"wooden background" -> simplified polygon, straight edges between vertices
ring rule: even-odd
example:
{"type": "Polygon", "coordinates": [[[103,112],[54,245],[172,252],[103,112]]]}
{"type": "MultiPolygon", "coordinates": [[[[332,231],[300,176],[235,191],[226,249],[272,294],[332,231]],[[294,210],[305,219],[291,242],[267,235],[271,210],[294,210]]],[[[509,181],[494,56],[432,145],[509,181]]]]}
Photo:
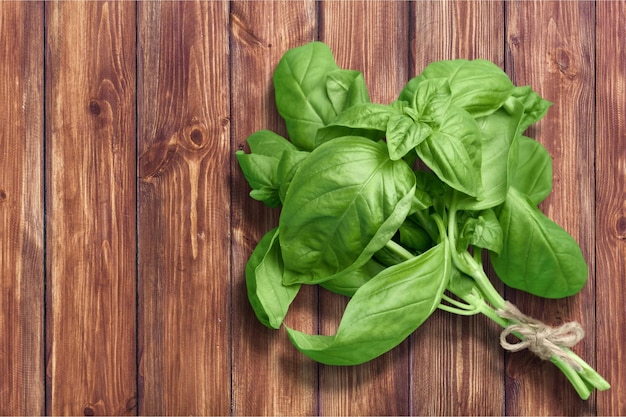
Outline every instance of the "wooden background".
{"type": "MultiPolygon", "coordinates": [[[[143,2],[0,2],[0,414],[109,415],[129,414],[258,415],[626,415],[626,44],[626,2],[453,1],[143,2]],[[526,352],[505,355],[498,343],[499,330],[482,317],[461,318],[439,311],[399,347],[366,365],[344,368],[319,366],[296,352],[282,331],[271,331],[258,324],[246,300],[243,271],[249,253],[265,231],[277,224],[277,213],[252,200],[233,154],[253,131],[266,128],[285,133],[273,103],[271,76],[279,57],[289,48],[317,39],[329,43],[340,66],[364,71],[373,101],[387,103],[395,98],[406,81],[434,59],[486,57],[504,68],[518,86],[528,84],[554,103],[546,118],[529,133],[548,147],[554,162],[554,192],[541,208],[577,239],[589,264],[590,282],[578,296],[547,302],[500,286],[500,290],[526,313],[552,324],[578,319],[588,334],[574,349],[612,383],[613,388],[582,402],[557,369],[526,352]]],[[[331,332],[346,301],[312,287],[299,297],[286,322],[302,330],[331,332]]]]}

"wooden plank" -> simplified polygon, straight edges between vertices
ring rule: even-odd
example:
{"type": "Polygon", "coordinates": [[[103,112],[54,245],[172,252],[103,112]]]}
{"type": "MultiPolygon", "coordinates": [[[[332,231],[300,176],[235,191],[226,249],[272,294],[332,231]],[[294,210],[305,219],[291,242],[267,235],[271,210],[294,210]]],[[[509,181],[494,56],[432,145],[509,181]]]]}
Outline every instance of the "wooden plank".
{"type": "Polygon", "coordinates": [[[140,179],[138,187],[139,291],[140,414],[225,415],[231,411],[230,378],[230,265],[229,261],[230,229],[229,161],[228,2],[142,2],[138,4],[139,40],[138,124],[139,172],[140,179]]]}
{"type": "MultiPolygon", "coordinates": [[[[390,103],[396,99],[408,78],[408,4],[401,2],[371,1],[343,2],[329,1],[320,3],[320,39],[330,46],[340,67],[362,71],[373,102],[390,103]]],[[[321,365],[320,370],[320,415],[409,415],[408,341],[393,350],[370,362],[352,367],[337,367],[321,365]]],[[[347,302],[347,298],[321,290],[320,295],[320,333],[334,335],[347,302]]]]}
{"type": "Polygon", "coordinates": [[[612,385],[611,390],[597,395],[597,415],[626,415],[626,369],[623,364],[626,357],[626,295],[626,262],[626,148],[625,144],[626,132],[626,49],[622,40],[626,38],[626,4],[622,2],[597,2],[596,7],[596,150],[596,262],[597,288],[596,318],[597,322],[597,369],[612,385]]]}
{"type": "Polygon", "coordinates": [[[0,95],[3,99],[0,103],[0,376],[0,415],[40,415],[44,413],[44,350],[43,311],[44,256],[43,149],[43,3],[0,2],[0,95]]]}
{"type": "MultiPolygon", "coordinates": [[[[414,335],[411,359],[411,372],[413,379],[411,390],[412,415],[504,415],[504,389],[501,385],[503,369],[503,354],[499,345],[499,328],[483,316],[461,317],[438,310],[414,335]]],[[[488,59],[500,66],[504,66],[503,46],[504,42],[504,8],[502,2],[464,1],[426,1],[411,3],[411,77],[419,74],[430,62],[446,59],[488,59]]],[[[501,289],[501,285],[494,280],[497,289],[501,289]]]]}
{"type": "MultiPolygon", "coordinates": [[[[232,243],[233,327],[232,331],[233,355],[233,414],[238,415],[313,415],[317,413],[318,366],[292,347],[284,329],[274,331],[266,328],[258,321],[249,305],[245,284],[245,265],[255,245],[266,232],[278,224],[278,210],[270,209],[248,197],[249,188],[235,159],[232,160],[232,243]]],[[[286,136],[284,123],[277,113],[273,92],[272,76],[278,61],[287,50],[313,40],[317,29],[316,3],[307,0],[286,4],[274,1],[256,2],[243,1],[231,3],[231,45],[232,149],[248,149],[244,139],[259,129],[268,129],[286,136]]],[[[303,331],[314,332],[317,327],[317,289],[307,285],[301,290],[286,319],[286,324],[303,331]]]]}
{"type": "Polygon", "coordinates": [[[47,313],[47,412],[51,414],[93,415],[98,414],[134,414],[136,410],[136,363],[135,200],[135,6],[129,3],[73,2],[46,3],[47,49],[46,87],[47,141],[47,313]]]}
{"type": "Polygon", "coordinates": [[[411,53],[412,61],[411,76],[418,74],[430,62],[443,59],[476,59],[480,58],[490,60],[503,68],[504,64],[503,44],[504,40],[504,9],[503,2],[474,0],[466,1],[424,1],[411,3],[411,53]]]}
{"type": "MultiPolygon", "coordinates": [[[[552,219],[566,229],[578,242],[589,265],[590,274],[588,284],[580,295],[561,300],[545,300],[516,291],[507,291],[507,297],[528,315],[553,325],[572,320],[579,321],[589,336],[574,347],[574,351],[594,366],[595,344],[593,335],[595,331],[594,222],[594,61],[594,4],[590,2],[529,2],[506,3],[507,39],[507,70],[517,85],[531,85],[541,96],[554,103],[547,115],[536,127],[532,127],[528,133],[546,146],[552,156],[554,181],[552,194],[540,207],[552,219]]],[[[532,354],[525,352],[507,356],[506,377],[507,414],[521,415],[595,414],[595,399],[582,401],[559,370],[550,363],[543,363],[532,354]]]]}

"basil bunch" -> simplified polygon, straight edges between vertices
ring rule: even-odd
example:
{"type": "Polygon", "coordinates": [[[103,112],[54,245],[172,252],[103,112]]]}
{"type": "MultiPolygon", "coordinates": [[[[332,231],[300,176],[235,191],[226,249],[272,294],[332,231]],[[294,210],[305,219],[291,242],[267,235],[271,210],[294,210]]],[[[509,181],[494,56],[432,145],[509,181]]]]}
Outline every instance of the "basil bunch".
{"type": "MultiPolygon", "coordinates": [[[[367,362],[398,345],[438,308],[461,315],[482,313],[504,327],[525,324],[498,312],[507,306],[484,272],[481,254],[486,251],[497,274],[506,285],[543,297],[558,298],[577,294],[587,281],[587,266],[577,242],[536,207],[550,193],[552,185],[551,157],[542,145],[522,133],[546,114],[550,104],[529,87],[516,87],[501,69],[487,60],[454,60],[433,62],[407,84],[396,101],[388,105],[371,103],[361,72],[338,68],[330,49],[324,44],[316,41],[288,51],[277,66],[274,76],[277,109],[285,121],[290,141],[266,129],[247,137],[251,153],[239,151],[235,155],[252,190],[250,196],[272,207],[282,207],[278,226],[260,240],[246,266],[246,281],[250,302],[259,320],[268,327],[279,328],[302,284],[316,284],[351,298],[335,335],[309,335],[285,326],[292,342],[303,353],[322,364],[351,365],[367,362]]],[[[563,351],[549,359],[563,371],[583,398],[589,397],[592,388],[608,389],[608,383],[567,347],[559,347],[563,351]]]]}

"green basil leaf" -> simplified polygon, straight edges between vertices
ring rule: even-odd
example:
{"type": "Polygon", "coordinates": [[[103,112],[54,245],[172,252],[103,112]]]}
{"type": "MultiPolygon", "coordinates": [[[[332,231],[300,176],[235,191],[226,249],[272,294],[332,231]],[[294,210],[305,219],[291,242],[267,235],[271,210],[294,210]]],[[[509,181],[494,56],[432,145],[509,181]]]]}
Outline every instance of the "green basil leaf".
{"type": "Polygon", "coordinates": [[[399,95],[398,102],[406,102],[415,113],[414,121],[420,117],[427,116],[430,107],[432,103],[438,103],[444,101],[449,102],[451,98],[451,92],[447,78],[436,78],[428,79],[422,75],[418,75],[410,80],[403,89],[399,95]]]}
{"type": "Polygon", "coordinates": [[[452,98],[449,84],[447,79],[443,78],[439,78],[427,79],[423,77],[416,78],[420,81],[416,86],[415,96],[413,105],[419,115],[421,120],[430,121],[436,118],[437,109],[449,106],[452,102],[452,98]]]}
{"type": "Polygon", "coordinates": [[[300,151],[287,151],[283,153],[277,168],[277,180],[279,184],[279,196],[281,203],[285,199],[287,191],[291,183],[292,178],[302,162],[309,156],[310,152],[300,151]]]}
{"type": "Polygon", "coordinates": [[[409,217],[405,221],[399,228],[399,239],[402,246],[415,250],[419,253],[423,252],[432,247],[434,243],[427,231],[409,217]]]}
{"type": "Polygon", "coordinates": [[[263,202],[267,206],[271,208],[275,208],[280,207],[282,202],[278,190],[274,188],[266,187],[262,187],[260,188],[251,190],[249,194],[250,197],[258,201],[263,202]]]}
{"type": "Polygon", "coordinates": [[[236,151],[236,157],[244,176],[252,189],[250,196],[254,199],[263,202],[270,207],[277,207],[281,204],[278,191],[279,187],[276,173],[278,161],[275,158],[263,155],[251,154],[247,154],[242,151],[236,151]]]}
{"type": "MultiPolygon", "coordinates": [[[[424,79],[446,79],[450,88],[452,104],[462,108],[474,117],[479,117],[488,115],[500,108],[512,93],[514,86],[506,73],[492,62],[485,60],[459,60],[444,60],[431,63],[424,69],[419,79],[414,83],[418,84],[424,79]]],[[[400,97],[405,100],[406,93],[400,97]]]]}
{"type": "Polygon", "coordinates": [[[383,139],[385,135],[383,131],[372,129],[361,129],[331,124],[319,129],[315,141],[315,145],[316,147],[333,139],[348,136],[356,136],[368,138],[374,141],[378,141],[383,139]]]}
{"type": "Polygon", "coordinates": [[[408,106],[415,106],[416,97],[416,93],[418,85],[425,79],[419,75],[407,81],[408,82],[402,90],[398,97],[397,102],[404,103],[408,106]]]}
{"type": "Polygon", "coordinates": [[[453,188],[471,196],[480,196],[483,190],[481,179],[481,146],[482,138],[480,130],[474,119],[465,111],[450,105],[446,111],[441,112],[438,128],[433,128],[432,134],[416,147],[416,151],[423,162],[436,173],[441,180],[453,188]]]}
{"type": "Polygon", "coordinates": [[[379,263],[387,267],[402,263],[406,260],[406,256],[404,253],[400,253],[387,245],[385,245],[380,249],[373,254],[373,258],[379,263]]]}
{"type": "Polygon", "coordinates": [[[263,155],[247,154],[243,151],[237,151],[235,154],[241,169],[246,179],[251,187],[256,190],[265,187],[273,187],[278,185],[276,177],[276,173],[278,162],[275,158],[263,155]]]}
{"type": "Polygon", "coordinates": [[[268,327],[276,329],[280,327],[287,313],[289,307],[300,289],[300,285],[286,286],[282,285],[282,276],[284,269],[279,246],[278,233],[278,227],[267,232],[256,246],[245,268],[247,290],[250,303],[259,321],[268,327]]]}
{"type": "Polygon", "coordinates": [[[329,125],[319,129],[315,140],[316,146],[338,137],[351,136],[356,136],[365,137],[376,141],[384,138],[384,133],[390,116],[398,113],[398,110],[390,106],[372,103],[364,103],[362,104],[356,104],[348,108],[338,115],[336,119],[329,125]]]}
{"type": "Polygon", "coordinates": [[[386,132],[388,120],[391,116],[398,115],[398,110],[391,106],[387,105],[372,103],[367,103],[350,107],[338,115],[336,119],[332,122],[331,126],[340,126],[354,129],[377,130],[382,132],[386,132]]]}
{"type": "Polygon", "coordinates": [[[466,250],[467,245],[471,245],[482,248],[488,249],[497,254],[501,253],[503,242],[503,230],[495,213],[492,209],[489,209],[478,212],[472,212],[472,215],[468,215],[464,221],[461,230],[459,240],[461,242],[461,250],[466,250]]]}
{"type": "Polygon", "coordinates": [[[328,75],[339,69],[328,46],[320,42],[312,42],[305,45],[288,50],[283,56],[276,68],[273,79],[275,88],[276,104],[280,115],[284,118],[291,141],[302,150],[312,150],[315,146],[315,141],[317,130],[334,120],[337,114],[333,105],[327,94],[327,85],[328,75]]]}
{"type": "Polygon", "coordinates": [[[512,186],[516,188],[519,192],[526,195],[537,205],[549,195],[552,189],[552,177],[553,177],[551,156],[544,146],[535,140],[521,135],[519,140],[517,168],[512,181],[512,186]]]}
{"type": "Polygon", "coordinates": [[[242,151],[236,151],[236,157],[244,175],[252,189],[250,196],[255,199],[262,202],[271,207],[278,207],[282,203],[279,195],[280,181],[278,177],[278,166],[284,152],[294,152],[298,149],[286,139],[279,135],[268,130],[261,130],[254,133],[247,138],[247,142],[250,147],[251,153],[247,154],[242,151]]]}
{"type": "Polygon", "coordinates": [[[352,297],[359,288],[383,270],[386,268],[374,259],[371,259],[362,266],[332,279],[320,283],[320,286],[332,292],[350,297],[352,297]]]}
{"type": "Polygon", "coordinates": [[[402,114],[408,116],[414,120],[418,120],[419,118],[417,111],[413,108],[409,102],[401,100],[396,100],[389,105],[396,110],[397,114],[402,114]]]}
{"type": "Polygon", "coordinates": [[[339,69],[329,73],[327,77],[326,84],[327,94],[329,99],[332,104],[336,114],[340,113],[346,109],[352,106],[364,103],[368,103],[370,100],[362,73],[360,71],[339,69]]]}
{"type": "Polygon", "coordinates": [[[371,360],[397,346],[426,320],[439,305],[450,276],[451,260],[447,242],[443,242],[421,255],[384,270],[359,288],[348,303],[336,334],[332,336],[316,335],[309,335],[287,327],[288,334],[292,342],[302,353],[319,362],[332,365],[355,365],[371,360]]]}
{"type": "Polygon", "coordinates": [[[542,119],[547,112],[552,103],[544,99],[529,86],[523,86],[521,87],[516,87],[512,92],[512,96],[518,99],[524,106],[524,114],[521,121],[521,127],[520,131],[523,132],[531,125],[542,119]]]}
{"type": "Polygon", "coordinates": [[[425,192],[431,197],[439,197],[443,196],[446,190],[444,184],[436,175],[429,171],[421,170],[416,170],[414,174],[416,178],[416,188],[425,192]]]}
{"type": "Polygon", "coordinates": [[[390,157],[393,161],[403,158],[409,152],[422,142],[432,133],[432,129],[426,123],[416,122],[410,117],[405,115],[392,115],[388,121],[386,133],[387,141],[390,157]]]}
{"type": "Polygon", "coordinates": [[[488,116],[477,118],[476,122],[482,135],[481,150],[481,178],[483,191],[478,198],[466,197],[459,198],[457,205],[458,209],[475,210],[481,210],[499,205],[505,200],[512,178],[515,167],[517,163],[518,137],[520,133],[520,122],[524,111],[522,105],[518,100],[510,98],[506,105],[488,116]]]}
{"type": "Polygon", "coordinates": [[[250,135],[246,140],[252,153],[272,157],[278,160],[284,151],[296,151],[297,147],[290,142],[285,138],[269,130],[259,130],[250,135]]]}
{"type": "Polygon", "coordinates": [[[281,247],[287,270],[283,279],[286,284],[299,283],[317,283],[329,279],[348,268],[356,268],[362,265],[393,236],[410,210],[415,188],[415,177],[410,167],[403,161],[393,161],[389,159],[386,144],[359,137],[344,137],[321,145],[313,151],[296,172],[286,195],[279,222],[281,230],[281,247]]]}
{"type": "Polygon", "coordinates": [[[546,298],[560,298],[572,295],[580,291],[587,280],[588,268],[577,242],[563,229],[543,214],[530,199],[521,194],[515,188],[511,188],[499,214],[499,219],[503,232],[503,245],[500,255],[490,252],[490,259],[496,273],[506,285],[546,298]]]}
{"type": "Polygon", "coordinates": [[[452,264],[450,279],[447,288],[449,291],[458,297],[463,297],[469,294],[476,287],[476,283],[474,279],[463,273],[459,270],[452,264]]]}
{"type": "Polygon", "coordinates": [[[433,205],[433,200],[429,194],[424,190],[416,187],[410,211],[410,214],[427,209],[433,205]]]}

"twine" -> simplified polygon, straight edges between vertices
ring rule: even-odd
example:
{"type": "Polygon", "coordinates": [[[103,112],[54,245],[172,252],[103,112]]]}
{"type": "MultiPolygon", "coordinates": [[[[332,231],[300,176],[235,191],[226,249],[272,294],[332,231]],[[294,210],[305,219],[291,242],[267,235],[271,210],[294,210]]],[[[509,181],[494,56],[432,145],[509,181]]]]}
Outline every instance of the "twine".
{"type": "Polygon", "coordinates": [[[552,327],[525,315],[514,305],[507,301],[504,309],[498,309],[497,313],[501,318],[516,320],[520,324],[511,324],[503,330],[500,336],[500,344],[506,351],[517,352],[527,348],[542,359],[547,360],[554,356],[559,358],[577,371],[582,371],[583,367],[561,348],[566,347],[572,347],[584,337],[584,330],[578,322],[569,322],[557,327],[552,327]],[[507,338],[511,333],[521,339],[515,343],[508,342],[507,338]]]}

